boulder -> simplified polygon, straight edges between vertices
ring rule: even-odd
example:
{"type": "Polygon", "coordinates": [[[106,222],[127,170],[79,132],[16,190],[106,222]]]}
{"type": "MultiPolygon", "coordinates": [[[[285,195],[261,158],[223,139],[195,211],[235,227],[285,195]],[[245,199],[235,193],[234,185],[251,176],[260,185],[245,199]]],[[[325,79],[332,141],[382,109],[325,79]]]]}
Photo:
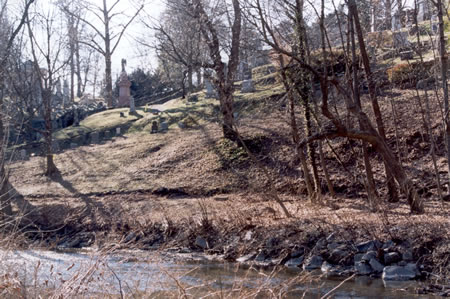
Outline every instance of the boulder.
{"type": "Polygon", "coordinates": [[[195,242],[195,246],[196,246],[204,250],[209,248],[209,245],[206,239],[200,236],[197,236],[195,242]]]}
{"type": "Polygon", "coordinates": [[[374,251],[369,251],[363,255],[361,259],[363,261],[368,262],[372,259],[377,257],[377,253],[374,251]]]}
{"type": "Polygon", "coordinates": [[[299,256],[301,257],[293,258],[289,260],[285,263],[285,266],[292,268],[300,267],[302,264],[304,259],[303,256],[299,256]]]}
{"type": "Polygon", "coordinates": [[[303,265],[303,269],[305,270],[312,271],[310,270],[320,269],[322,265],[323,261],[323,259],[321,256],[315,255],[307,259],[303,265]]]}
{"type": "Polygon", "coordinates": [[[399,262],[402,259],[400,254],[397,252],[390,252],[384,255],[384,263],[387,265],[391,265],[391,264],[399,262]]]}
{"type": "Polygon", "coordinates": [[[379,261],[374,258],[372,258],[369,262],[369,264],[374,271],[374,272],[378,273],[382,273],[384,269],[384,265],[382,265],[379,261]]]}
{"type": "Polygon", "coordinates": [[[372,273],[373,271],[370,265],[367,264],[363,262],[359,262],[355,263],[355,269],[358,275],[368,275],[372,273]]]}
{"type": "Polygon", "coordinates": [[[364,253],[370,251],[374,251],[378,249],[381,245],[379,241],[366,241],[368,242],[363,242],[356,245],[358,252],[364,253]]]}
{"type": "Polygon", "coordinates": [[[332,251],[329,258],[330,261],[335,264],[338,264],[349,255],[349,251],[347,250],[345,246],[340,246],[332,251]]]}
{"type": "Polygon", "coordinates": [[[365,254],[359,253],[357,254],[355,254],[354,257],[354,263],[361,262],[362,258],[364,255],[365,254]]]}
{"type": "Polygon", "coordinates": [[[382,276],[382,279],[388,281],[405,281],[415,279],[420,274],[415,264],[408,264],[405,266],[388,266],[384,268],[382,276]]]}

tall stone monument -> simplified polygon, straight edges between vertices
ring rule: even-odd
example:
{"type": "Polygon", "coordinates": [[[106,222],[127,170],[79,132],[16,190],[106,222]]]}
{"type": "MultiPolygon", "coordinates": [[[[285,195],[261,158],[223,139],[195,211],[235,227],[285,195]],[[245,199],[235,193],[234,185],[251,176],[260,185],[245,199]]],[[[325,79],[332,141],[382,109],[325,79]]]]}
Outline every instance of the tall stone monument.
{"type": "Polygon", "coordinates": [[[122,58],[122,70],[119,79],[119,84],[118,82],[119,88],[119,104],[118,102],[119,107],[126,107],[130,106],[130,99],[131,99],[130,95],[130,91],[131,83],[129,79],[128,78],[126,71],[125,72],[126,60],[122,58]]]}
{"type": "Polygon", "coordinates": [[[64,79],[63,84],[63,105],[66,107],[70,105],[70,97],[69,84],[67,79],[64,79]]]}

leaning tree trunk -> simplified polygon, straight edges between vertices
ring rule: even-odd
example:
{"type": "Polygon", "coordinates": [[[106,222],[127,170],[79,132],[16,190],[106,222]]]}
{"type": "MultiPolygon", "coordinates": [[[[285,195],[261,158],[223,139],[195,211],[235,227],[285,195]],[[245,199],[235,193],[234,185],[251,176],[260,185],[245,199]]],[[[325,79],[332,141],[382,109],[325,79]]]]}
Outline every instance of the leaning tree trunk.
{"type": "MultiPolygon", "coordinates": [[[[363,34],[360,23],[357,9],[356,4],[354,0],[348,0],[348,6],[349,10],[353,16],[356,31],[363,63],[369,87],[369,93],[379,133],[382,138],[386,141],[386,135],[381,113],[378,101],[376,94],[376,83],[373,77],[370,66],[369,58],[366,49],[363,34]]],[[[390,202],[399,202],[399,197],[396,186],[392,174],[388,170],[388,166],[385,161],[384,167],[385,166],[386,177],[390,202]]]]}

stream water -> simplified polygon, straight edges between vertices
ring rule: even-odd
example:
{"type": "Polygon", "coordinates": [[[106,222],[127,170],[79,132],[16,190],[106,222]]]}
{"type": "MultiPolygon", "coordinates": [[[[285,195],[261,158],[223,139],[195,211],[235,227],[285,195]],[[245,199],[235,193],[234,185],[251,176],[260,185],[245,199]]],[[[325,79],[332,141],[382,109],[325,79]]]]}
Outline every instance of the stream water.
{"type": "MultiPolygon", "coordinates": [[[[134,294],[144,294],[153,298],[164,298],[174,296],[184,291],[196,297],[207,294],[231,294],[231,298],[251,292],[259,292],[262,299],[271,292],[278,295],[280,291],[287,292],[282,297],[297,298],[305,293],[305,298],[319,298],[343,282],[343,278],[332,278],[316,277],[312,283],[310,278],[298,278],[300,271],[295,269],[283,269],[276,272],[240,268],[235,264],[226,264],[212,261],[202,258],[195,259],[192,255],[185,256],[132,251],[113,254],[102,254],[86,252],[62,252],[31,250],[24,251],[0,251],[0,275],[15,276],[27,286],[35,286],[35,289],[60,291],[67,295],[74,290],[82,291],[86,294],[96,294],[100,296],[107,294],[115,296],[134,294]]],[[[419,286],[419,282],[413,282],[386,284],[380,279],[373,279],[366,277],[357,277],[345,282],[340,288],[333,293],[332,298],[432,298],[434,297],[414,295],[414,288],[419,286]]]]}

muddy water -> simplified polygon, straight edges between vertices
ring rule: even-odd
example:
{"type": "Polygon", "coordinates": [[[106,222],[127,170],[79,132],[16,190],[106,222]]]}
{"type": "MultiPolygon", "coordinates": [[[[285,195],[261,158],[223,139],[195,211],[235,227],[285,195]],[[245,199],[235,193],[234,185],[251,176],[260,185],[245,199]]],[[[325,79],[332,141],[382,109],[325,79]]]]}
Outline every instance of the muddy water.
{"type": "MultiPolygon", "coordinates": [[[[233,264],[226,264],[210,261],[200,256],[159,254],[139,252],[122,252],[118,254],[103,254],[84,252],[67,253],[49,251],[29,250],[25,251],[0,251],[0,275],[8,274],[12,276],[16,275],[25,285],[47,290],[59,291],[69,296],[74,289],[85,294],[96,294],[100,297],[108,293],[114,296],[135,294],[163,298],[170,296],[175,296],[184,291],[196,297],[213,293],[231,294],[232,298],[252,292],[260,292],[262,299],[272,291],[285,297],[297,298],[305,294],[305,298],[319,298],[341,283],[343,279],[318,278],[313,282],[308,279],[296,279],[301,272],[294,269],[283,269],[275,273],[265,271],[240,268],[233,264]]],[[[346,282],[334,293],[333,298],[430,298],[433,297],[414,295],[414,288],[419,286],[418,282],[399,283],[387,285],[381,280],[359,277],[346,282]]]]}

